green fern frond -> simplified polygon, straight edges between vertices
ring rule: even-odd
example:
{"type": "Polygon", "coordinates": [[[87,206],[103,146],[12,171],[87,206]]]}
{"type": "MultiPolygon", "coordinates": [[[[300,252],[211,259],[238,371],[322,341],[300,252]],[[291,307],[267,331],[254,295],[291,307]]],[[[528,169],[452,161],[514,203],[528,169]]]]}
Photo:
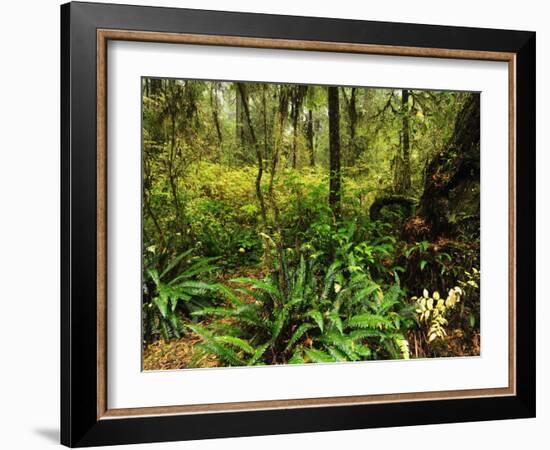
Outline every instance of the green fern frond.
{"type": "Polygon", "coordinates": [[[335,347],[326,346],[327,351],[335,360],[340,362],[344,361],[348,361],[348,359],[346,355],[335,347]]]}
{"type": "Polygon", "coordinates": [[[216,342],[224,344],[228,344],[238,348],[249,354],[254,354],[255,352],[253,348],[249,343],[242,339],[237,337],[228,335],[218,336],[214,338],[216,342]]]}
{"type": "Polygon", "coordinates": [[[315,325],[314,325],[310,323],[303,323],[295,330],[292,336],[289,340],[287,345],[284,351],[288,351],[309,329],[315,328],[315,325]]]}
{"type": "Polygon", "coordinates": [[[364,329],[359,329],[351,331],[348,335],[352,340],[356,341],[361,339],[372,338],[380,338],[385,336],[384,333],[380,332],[381,331],[366,328],[364,329]]]}
{"type": "Polygon", "coordinates": [[[247,363],[248,366],[251,366],[257,364],[257,363],[264,354],[271,344],[269,342],[264,344],[258,348],[256,350],[250,359],[247,363]]]}
{"type": "Polygon", "coordinates": [[[197,345],[198,347],[208,352],[217,356],[224,361],[229,365],[236,366],[240,366],[245,365],[243,360],[238,356],[236,352],[229,348],[217,343],[213,341],[207,341],[197,345]]]}
{"type": "Polygon", "coordinates": [[[306,362],[305,361],[299,348],[297,348],[291,358],[287,361],[289,365],[290,364],[303,364],[306,362]]]}
{"type": "Polygon", "coordinates": [[[344,354],[345,354],[347,359],[351,360],[355,360],[359,359],[355,353],[353,349],[354,344],[353,340],[333,331],[325,333],[320,340],[327,346],[335,347],[339,350],[344,354]]]}
{"type": "Polygon", "coordinates": [[[265,292],[270,294],[276,298],[280,300],[281,298],[281,294],[278,288],[271,283],[255,279],[253,278],[241,277],[230,280],[233,282],[240,283],[245,283],[249,284],[254,288],[265,292]]]}
{"type": "Polygon", "coordinates": [[[312,348],[308,348],[310,349],[304,349],[304,352],[311,362],[318,363],[322,363],[335,362],[336,360],[333,356],[325,352],[312,348]]]}
{"type": "Polygon", "coordinates": [[[331,322],[342,335],[343,333],[343,324],[339,314],[335,311],[333,311],[329,313],[328,317],[331,322]]]}
{"type": "Polygon", "coordinates": [[[174,268],[180,263],[182,259],[189,255],[193,250],[193,247],[177,256],[172,262],[168,264],[166,268],[162,271],[158,277],[160,279],[161,279],[169,272],[174,268]]]}
{"type": "Polygon", "coordinates": [[[379,315],[373,314],[362,314],[351,317],[346,323],[346,326],[352,328],[365,328],[378,329],[393,328],[393,324],[390,320],[385,317],[379,315]]]}
{"type": "Polygon", "coordinates": [[[278,337],[281,331],[288,316],[288,310],[284,308],[278,311],[272,325],[271,342],[274,342],[278,337]]]}
{"type": "Polygon", "coordinates": [[[323,317],[321,312],[317,310],[311,310],[306,313],[306,317],[311,317],[316,323],[321,331],[322,333],[324,329],[324,324],[323,317]]]}

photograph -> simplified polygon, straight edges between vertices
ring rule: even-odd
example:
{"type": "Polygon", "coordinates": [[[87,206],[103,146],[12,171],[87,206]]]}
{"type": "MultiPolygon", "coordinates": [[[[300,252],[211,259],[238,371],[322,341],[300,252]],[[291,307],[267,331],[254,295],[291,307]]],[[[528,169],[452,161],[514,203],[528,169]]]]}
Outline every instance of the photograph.
{"type": "Polygon", "coordinates": [[[367,87],[141,77],[142,161],[142,370],[158,370],[480,356],[480,92],[422,90],[405,87],[367,87]]]}

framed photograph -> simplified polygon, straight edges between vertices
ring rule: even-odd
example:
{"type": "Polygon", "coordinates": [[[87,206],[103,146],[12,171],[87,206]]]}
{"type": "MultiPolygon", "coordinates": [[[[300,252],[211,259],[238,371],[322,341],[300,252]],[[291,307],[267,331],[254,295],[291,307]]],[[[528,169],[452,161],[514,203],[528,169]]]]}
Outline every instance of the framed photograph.
{"type": "Polygon", "coordinates": [[[61,7],[62,341],[61,441],[70,447],[535,417],[535,33],[531,32],[71,2],[61,7]]]}

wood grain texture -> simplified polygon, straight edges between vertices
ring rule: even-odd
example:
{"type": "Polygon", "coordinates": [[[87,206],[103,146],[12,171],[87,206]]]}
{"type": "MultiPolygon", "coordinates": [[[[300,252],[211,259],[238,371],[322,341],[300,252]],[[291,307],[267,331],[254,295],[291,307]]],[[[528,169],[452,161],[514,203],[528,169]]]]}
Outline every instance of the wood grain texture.
{"type": "Polygon", "coordinates": [[[372,54],[419,57],[504,61],[509,61],[514,57],[514,53],[453,49],[395,46],[366,44],[312,41],[227,36],[152,32],[124,30],[101,29],[97,30],[99,37],[106,40],[115,40],[149,42],[223,46],[293,50],[372,54]]]}
{"type": "Polygon", "coordinates": [[[515,316],[516,306],[515,229],[516,219],[515,166],[516,150],[515,135],[516,119],[515,90],[516,57],[514,53],[379,45],[275,39],[268,39],[228,36],[166,33],[105,29],[97,29],[97,293],[97,349],[98,353],[97,370],[97,419],[106,419],[139,416],[210,413],[348,405],[470,398],[511,396],[516,394],[516,325],[515,316]],[[107,95],[107,40],[190,44],[310,51],[373,54],[399,56],[504,61],[508,62],[509,76],[509,273],[509,386],[502,388],[461,390],[357,396],[257,401],[193,405],[155,406],[139,408],[109,409],[107,402],[107,263],[107,95]]]}
{"type": "Polygon", "coordinates": [[[97,37],[97,174],[97,225],[97,323],[97,400],[97,418],[103,417],[107,409],[107,294],[107,167],[107,66],[106,62],[107,52],[107,41],[98,32],[97,37]]]}

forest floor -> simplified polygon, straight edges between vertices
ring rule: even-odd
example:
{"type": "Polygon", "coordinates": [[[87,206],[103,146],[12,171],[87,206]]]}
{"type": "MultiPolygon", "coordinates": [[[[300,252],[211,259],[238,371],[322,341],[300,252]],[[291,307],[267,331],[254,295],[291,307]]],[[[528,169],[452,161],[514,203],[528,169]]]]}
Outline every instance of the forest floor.
{"type": "MultiPolygon", "coordinates": [[[[146,345],[143,351],[143,370],[172,370],[183,369],[193,367],[210,368],[219,366],[219,363],[215,355],[209,354],[201,355],[200,360],[196,359],[195,347],[202,339],[194,332],[190,332],[184,336],[166,341],[162,338],[146,345]]],[[[246,277],[260,279],[264,276],[260,267],[249,267],[233,271],[220,278],[218,281],[223,282],[232,288],[237,286],[229,280],[235,278],[246,277]]],[[[254,301],[254,298],[245,295],[241,296],[244,301],[254,301]]]]}
{"type": "MultiPolygon", "coordinates": [[[[193,333],[190,333],[180,338],[167,341],[161,339],[146,346],[143,352],[143,370],[172,370],[188,368],[193,357],[195,345],[200,341],[200,337],[193,333]]],[[[214,355],[205,355],[200,364],[201,367],[216,367],[218,364],[214,355]]]]}

